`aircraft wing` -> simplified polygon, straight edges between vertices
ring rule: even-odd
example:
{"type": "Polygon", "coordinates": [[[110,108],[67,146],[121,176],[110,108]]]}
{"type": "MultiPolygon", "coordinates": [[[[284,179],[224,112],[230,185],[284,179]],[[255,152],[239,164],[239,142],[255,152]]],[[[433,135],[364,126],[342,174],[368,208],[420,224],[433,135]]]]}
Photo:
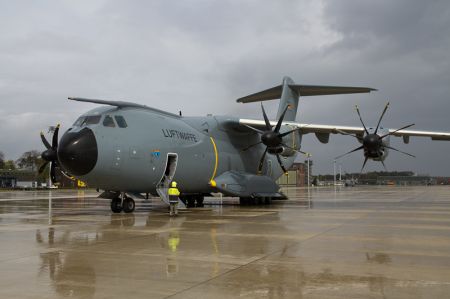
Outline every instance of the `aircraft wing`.
{"type": "MultiPolygon", "coordinates": [[[[342,134],[343,132],[362,136],[364,135],[364,128],[360,127],[335,125],[309,124],[305,123],[287,122],[283,122],[283,125],[287,125],[298,128],[301,134],[315,133],[320,141],[326,143],[328,142],[329,134],[342,134]]],[[[450,141],[450,132],[421,131],[415,130],[404,130],[388,129],[392,136],[402,137],[407,144],[410,136],[425,137],[429,137],[433,140],[446,140],[450,141]]],[[[242,125],[250,126],[264,130],[265,124],[263,120],[241,119],[238,122],[242,125]]],[[[271,121],[271,125],[275,126],[277,121],[271,121]]]]}

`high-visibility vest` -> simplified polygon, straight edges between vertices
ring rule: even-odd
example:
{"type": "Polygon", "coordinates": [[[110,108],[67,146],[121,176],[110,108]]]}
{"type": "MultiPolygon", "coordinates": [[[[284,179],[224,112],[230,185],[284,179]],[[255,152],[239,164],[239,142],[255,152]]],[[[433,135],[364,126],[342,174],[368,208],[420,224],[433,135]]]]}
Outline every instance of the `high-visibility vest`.
{"type": "Polygon", "coordinates": [[[171,196],[179,196],[180,194],[179,190],[175,187],[172,187],[168,189],[168,195],[171,196]]]}

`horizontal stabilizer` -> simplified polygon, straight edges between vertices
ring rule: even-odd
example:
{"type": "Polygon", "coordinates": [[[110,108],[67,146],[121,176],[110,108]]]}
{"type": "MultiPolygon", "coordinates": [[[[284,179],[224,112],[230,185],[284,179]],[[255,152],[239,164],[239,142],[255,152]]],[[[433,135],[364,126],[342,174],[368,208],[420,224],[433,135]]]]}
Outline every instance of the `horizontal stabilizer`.
{"type": "MultiPolygon", "coordinates": [[[[289,84],[289,87],[299,93],[301,97],[304,96],[330,95],[337,94],[369,93],[367,92],[376,91],[376,89],[365,87],[353,87],[331,86],[307,85],[293,85],[289,84]]],[[[281,85],[259,92],[240,98],[236,101],[242,103],[246,103],[278,99],[281,97],[282,89],[282,85],[281,85]]]]}

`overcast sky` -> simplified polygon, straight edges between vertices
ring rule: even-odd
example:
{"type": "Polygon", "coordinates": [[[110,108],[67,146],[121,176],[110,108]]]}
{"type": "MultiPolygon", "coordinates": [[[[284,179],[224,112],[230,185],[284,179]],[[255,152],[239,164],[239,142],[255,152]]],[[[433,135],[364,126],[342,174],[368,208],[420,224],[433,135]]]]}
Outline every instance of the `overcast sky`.
{"type": "MultiPolygon", "coordinates": [[[[247,118],[262,118],[259,104],[237,104],[236,98],[280,84],[283,76],[288,74],[296,83],[377,87],[378,92],[367,94],[302,98],[297,121],[328,124],[360,125],[353,107],[358,103],[366,123],[374,126],[387,100],[392,102],[383,122],[384,127],[396,128],[415,122],[414,129],[450,131],[450,4],[449,0],[423,1],[400,0],[298,1],[289,0],[267,1],[20,1],[0,0],[0,150],[10,159],[16,159],[26,150],[43,149],[38,132],[60,122],[64,131],[80,114],[96,105],[68,101],[67,96],[74,96],[133,101],[173,112],[182,110],[184,115],[229,114],[247,118]]],[[[426,138],[412,138],[409,146],[394,136],[390,145],[416,155],[416,159],[392,152],[386,161],[389,170],[411,170],[421,174],[450,175],[450,142],[436,141],[426,138]]],[[[360,145],[350,136],[332,135],[328,144],[320,144],[313,135],[305,135],[301,149],[313,153],[314,173],[333,173],[333,157],[360,145]]],[[[341,159],[343,171],[358,172],[364,157],[360,151],[341,159]]],[[[278,101],[265,102],[272,119],[276,114],[278,101]]],[[[365,170],[382,170],[380,163],[369,161],[365,170]]]]}

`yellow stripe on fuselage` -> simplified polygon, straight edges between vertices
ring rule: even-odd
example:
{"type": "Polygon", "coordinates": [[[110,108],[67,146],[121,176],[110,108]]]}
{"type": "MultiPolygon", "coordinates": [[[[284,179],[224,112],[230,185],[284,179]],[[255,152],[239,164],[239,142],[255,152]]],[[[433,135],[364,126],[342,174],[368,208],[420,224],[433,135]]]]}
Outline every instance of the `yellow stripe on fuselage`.
{"type": "Polygon", "coordinates": [[[214,181],[214,177],[215,178],[218,166],[218,153],[216,144],[213,137],[210,137],[211,142],[213,146],[215,157],[215,161],[214,170],[210,180],[210,184],[215,183],[214,181]]]}

